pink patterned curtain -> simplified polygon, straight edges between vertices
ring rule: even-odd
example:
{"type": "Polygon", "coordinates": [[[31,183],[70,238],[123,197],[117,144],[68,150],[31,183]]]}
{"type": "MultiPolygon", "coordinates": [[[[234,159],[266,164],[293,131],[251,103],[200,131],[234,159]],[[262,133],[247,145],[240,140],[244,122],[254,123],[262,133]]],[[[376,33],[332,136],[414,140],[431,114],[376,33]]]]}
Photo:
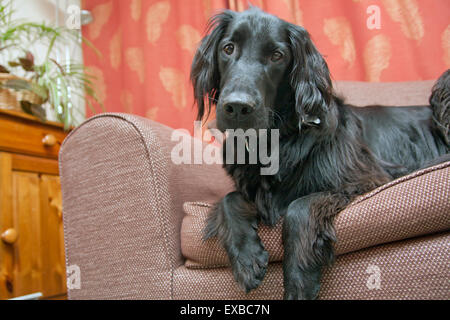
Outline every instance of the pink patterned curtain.
{"type": "MultiPolygon", "coordinates": [[[[85,63],[97,77],[97,89],[107,111],[132,113],[147,117],[175,128],[186,128],[191,131],[195,113],[191,86],[189,80],[190,65],[197,46],[204,34],[208,17],[224,8],[243,11],[247,6],[248,0],[85,0],[83,8],[91,11],[95,21],[83,29],[83,33],[102,53],[102,57],[96,56],[92,50],[85,49],[85,63]]],[[[294,0],[253,0],[253,4],[284,19],[304,26],[311,34],[319,50],[325,57],[335,80],[382,81],[409,81],[435,79],[450,66],[450,1],[446,0],[294,0]]]]}

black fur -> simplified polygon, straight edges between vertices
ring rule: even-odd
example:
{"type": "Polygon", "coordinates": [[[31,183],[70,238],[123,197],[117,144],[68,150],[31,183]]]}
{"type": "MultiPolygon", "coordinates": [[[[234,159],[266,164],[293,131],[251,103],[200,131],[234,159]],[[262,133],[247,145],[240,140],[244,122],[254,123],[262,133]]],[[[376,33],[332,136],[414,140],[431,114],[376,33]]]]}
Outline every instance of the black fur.
{"type": "Polygon", "coordinates": [[[333,245],[336,240],[332,219],[355,198],[393,179],[433,163],[449,160],[449,70],[439,80],[430,99],[431,107],[386,107],[374,106],[359,108],[348,105],[334,94],[327,64],[315,47],[306,29],[286,22],[252,7],[243,13],[227,11],[214,17],[210,25],[210,33],[203,41],[194,59],[191,76],[198,107],[198,118],[202,119],[215,106],[218,129],[254,128],[280,129],[279,157],[280,167],[276,175],[266,176],[260,175],[261,164],[225,164],[225,169],[235,182],[236,191],[226,196],[210,214],[204,239],[217,236],[228,253],[236,281],[247,291],[256,288],[261,282],[266,271],[268,255],[257,233],[258,222],[273,226],[283,216],[284,274],[285,299],[315,299],[319,291],[322,267],[333,262],[333,245]]]}

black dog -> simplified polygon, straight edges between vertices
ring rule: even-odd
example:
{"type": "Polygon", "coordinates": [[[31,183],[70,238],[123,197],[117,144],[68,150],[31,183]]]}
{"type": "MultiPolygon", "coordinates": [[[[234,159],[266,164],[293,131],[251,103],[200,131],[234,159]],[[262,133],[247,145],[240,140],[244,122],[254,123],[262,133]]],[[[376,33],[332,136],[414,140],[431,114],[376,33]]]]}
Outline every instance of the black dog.
{"type": "Polygon", "coordinates": [[[264,277],[268,262],[268,255],[257,233],[258,222],[273,226],[283,216],[284,274],[285,299],[314,299],[318,295],[322,267],[333,262],[333,244],[336,240],[332,222],[335,215],[346,207],[354,198],[409,172],[449,158],[439,158],[449,152],[449,70],[441,77],[430,100],[432,107],[406,107],[400,108],[373,106],[358,108],[347,105],[333,93],[328,67],[304,28],[285,22],[254,7],[242,13],[226,11],[211,19],[209,30],[194,58],[191,75],[200,119],[215,106],[218,128],[223,131],[227,129],[279,129],[279,170],[275,175],[267,176],[260,175],[261,164],[225,164],[225,169],[235,182],[236,190],[220,201],[210,215],[204,238],[217,236],[228,253],[235,279],[247,291],[256,288],[264,277]]]}

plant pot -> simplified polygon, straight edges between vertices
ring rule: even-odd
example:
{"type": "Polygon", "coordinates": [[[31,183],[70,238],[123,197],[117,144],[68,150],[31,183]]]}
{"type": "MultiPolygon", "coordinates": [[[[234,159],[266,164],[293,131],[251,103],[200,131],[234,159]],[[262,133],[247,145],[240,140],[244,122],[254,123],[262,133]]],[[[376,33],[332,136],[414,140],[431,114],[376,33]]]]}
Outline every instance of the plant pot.
{"type": "MultiPolygon", "coordinates": [[[[33,104],[40,105],[46,102],[40,96],[33,92],[28,90],[16,90],[0,86],[0,108],[18,111],[23,111],[21,107],[21,101],[27,101],[33,104]]],[[[0,73],[0,84],[4,83],[9,80],[18,79],[27,81],[32,82],[30,80],[23,78],[10,74],[4,73],[0,73]]]]}
{"type": "MultiPolygon", "coordinates": [[[[20,100],[17,99],[17,92],[11,89],[0,87],[0,108],[5,109],[12,110],[21,111],[20,100]]],[[[0,75],[0,84],[8,80],[17,78],[17,77],[10,74],[2,73],[0,75]]]]}

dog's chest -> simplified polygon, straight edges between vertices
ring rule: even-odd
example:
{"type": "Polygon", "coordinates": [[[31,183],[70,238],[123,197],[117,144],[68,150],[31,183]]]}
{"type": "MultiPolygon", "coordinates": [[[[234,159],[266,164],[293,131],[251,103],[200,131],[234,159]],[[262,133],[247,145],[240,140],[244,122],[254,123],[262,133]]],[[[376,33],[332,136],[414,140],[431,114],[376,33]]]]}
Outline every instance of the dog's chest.
{"type": "Polygon", "coordinates": [[[229,171],[235,182],[236,188],[248,201],[254,203],[257,208],[258,213],[263,222],[268,225],[275,225],[285,213],[290,203],[301,196],[304,191],[304,186],[298,178],[299,172],[299,168],[293,168],[289,171],[279,172],[274,175],[259,175],[259,167],[255,166],[242,166],[233,170],[229,171]]]}
{"type": "Polygon", "coordinates": [[[298,141],[280,142],[279,170],[274,175],[261,175],[261,165],[226,165],[225,167],[229,175],[233,178],[237,190],[250,202],[254,203],[262,219],[266,224],[273,225],[284,215],[290,203],[295,200],[308,194],[321,191],[320,186],[325,184],[322,178],[312,173],[319,171],[314,161],[304,161],[308,156],[312,148],[298,141]],[[300,150],[303,152],[296,152],[300,150]]]}

